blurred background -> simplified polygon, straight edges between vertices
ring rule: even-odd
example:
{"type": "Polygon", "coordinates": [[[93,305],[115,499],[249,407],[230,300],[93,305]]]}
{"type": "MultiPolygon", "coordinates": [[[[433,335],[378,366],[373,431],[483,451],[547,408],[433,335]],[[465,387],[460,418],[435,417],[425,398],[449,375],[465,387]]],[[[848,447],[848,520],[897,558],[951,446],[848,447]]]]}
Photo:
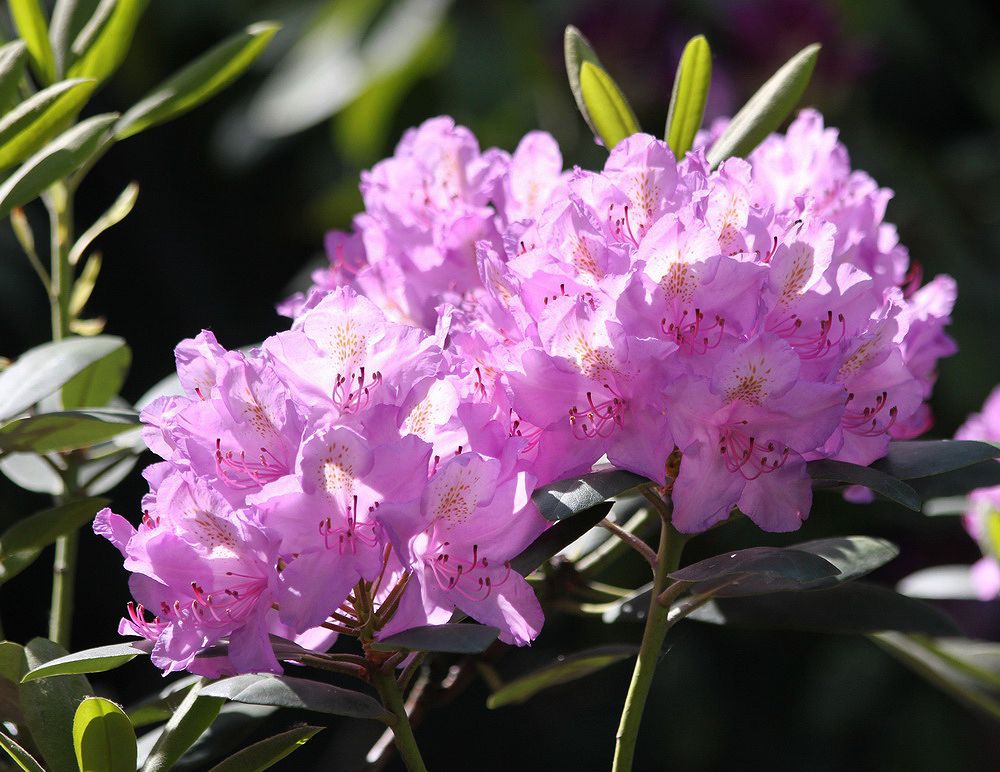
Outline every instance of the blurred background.
{"type": "MultiPolygon", "coordinates": [[[[523,133],[540,127],[557,137],[567,165],[598,166],[604,161],[571,100],[562,59],[562,32],[569,22],[580,27],[630,98],[645,130],[661,135],[676,62],[687,38],[704,32],[712,45],[714,74],[706,120],[733,112],[789,56],[813,40],[824,45],[805,103],[819,107],[847,145],[854,164],[897,193],[888,214],[927,277],[946,271],[957,278],[961,293],[951,329],[962,353],[943,362],[934,402],[935,436],[948,437],[1000,379],[1000,276],[1000,53],[997,3],[968,0],[843,0],[561,1],[333,0],[174,0],[151,3],[125,65],[92,103],[94,112],[125,109],[178,67],[241,26],[259,19],[278,18],[285,26],[248,76],[195,113],[119,144],[93,171],[76,199],[79,228],[94,220],[132,179],[142,188],[134,213],[99,240],[105,263],[90,310],[107,318],[107,331],[127,338],[135,360],[123,395],[134,400],[173,368],[172,346],[207,327],[229,348],[253,343],[288,325],[272,309],[321,258],[323,232],[347,226],[360,205],[358,172],[390,153],[404,128],[445,112],[472,129],[483,143],[512,150],[523,133]]],[[[739,631],[690,623],[675,630],[646,714],[637,768],[699,770],[755,768],[829,770],[849,768],[956,770],[1000,768],[997,727],[945,697],[862,638],[739,631]]],[[[631,663],[622,663],[588,679],[547,691],[524,707],[485,711],[486,686],[476,682],[450,705],[431,715],[417,732],[431,769],[607,769],[631,663]]],[[[901,546],[903,554],[875,577],[889,583],[928,564],[973,562],[979,552],[955,518],[925,518],[882,503],[857,508],[822,493],[806,526],[792,541],[851,532],[886,536],[901,546]]],[[[0,355],[11,357],[49,338],[48,305],[6,222],[0,228],[0,355]]],[[[126,577],[112,548],[87,532],[83,537],[74,649],[111,642],[127,597],[126,577]]],[[[497,666],[508,677],[585,646],[638,640],[642,629],[552,615],[534,648],[506,655],[497,666]]],[[[0,610],[8,637],[23,641],[46,630],[51,561],[44,558],[2,590],[0,610]]],[[[357,722],[329,720],[330,728],[278,769],[357,769],[377,730],[357,722]]],[[[147,663],[137,661],[93,683],[126,703],[163,684],[147,663]]],[[[775,540],[737,523],[693,541],[688,559],[775,540]]],[[[966,634],[1000,639],[1000,603],[952,603],[966,634]]],[[[48,503],[0,478],[0,527],[48,503]]],[[[136,471],[112,492],[116,512],[136,516],[144,483],[136,471]]],[[[640,565],[621,567],[620,583],[646,581],[640,565]]],[[[305,717],[280,714],[284,726],[305,717]]]]}

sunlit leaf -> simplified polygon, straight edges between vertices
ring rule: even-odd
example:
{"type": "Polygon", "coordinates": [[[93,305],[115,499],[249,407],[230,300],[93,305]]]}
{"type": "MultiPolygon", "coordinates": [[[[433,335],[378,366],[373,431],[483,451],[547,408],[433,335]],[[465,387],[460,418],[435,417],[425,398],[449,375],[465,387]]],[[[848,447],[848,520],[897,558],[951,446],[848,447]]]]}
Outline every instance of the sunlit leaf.
{"type": "Polygon", "coordinates": [[[622,91],[607,72],[603,68],[586,60],[580,67],[580,86],[585,106],[598,135],[607,149],[611,150],[623,139],[640,131],[638,122],[622,91]]]}
{"type": "Polygon", "coordinates": [[[186,694],[177,709],[160,732],[157,740],[143,763],[143,772],[165,772],[171,768],[213,722],[224,702],[222,696],[210,696],[202,694],[203,686],[197,682],[186,694]]]}
{"type": "Polygon", "coordinates": [[[122,345],[87,367],[68,381],[62,388],[61,395],[63,406],[67,411],[79,408],[98,408],[106,406],[112,398],[118,395],[128,373],[132,358],[131,351],[127,345],[122,345]]]}
{"type": "Polygon", "coordinates": [[[711,52],[707,41],[703,35],[695,36],[686,44],[677,69],[666,122],[665,138],[676,158],[681,160],[693,144],[695,136],[701,126],[711,80],[711,52]]]}
{"type": "Polygon", "coordinates": [[[0,427],[0,449],[10,452],[24,452],[47,453],[88,447],[104,441],[140,425],[138,417],[133,411],[117,410],[103,408],[45,413],[16,419],[0,427]]]}
{"type": "Polygon", "coordinates": [[[607,515],[613,505],[609,502],[602,502],[571,517],[561,520],[540,535],[520,554],[511,561],[512,570],[523,575],[528,575],[591,529],[607,515]]]}
{"type": "Polygon", "coordinates": [[[420,626],[383,638],[370,646],[375,649],[382,651],[406,650],[472,654],[484,651],[496,640],[499,633],[497,628],[478,624],[456,623],[420,626]]]}
{"type": "Polygon", "coordinates": [[[940,565],[919,570],[903,578],[896,586],[898,592],[913,597],[931,599],[949,599],[972,600],[978,597],[971,573],[971,567],[967,565],[940,565]]]}
{"type": "Polygon", "coordinates": [[[100,697],[90,697],[81,702],[76,711],[73,724],[73,743],[79,770],[83,772],[135,772],[137,755],[135,731],[126,715],[115,703],[100,697]]]}
{"type": "Polygon", "coordinates": [[[102,0],[95,9],[93,15],[77,33],[66,52],[66,71],[70,77],[88,77],[103,81],[116,71],[124,59],[130,48],[135,29],[149,0],[102,0]]]}
{"type": "Polygon", "coordinates": [[[310,725],[295,728],[260,741],[237,752],[212,768],[209,772],[260,772],[267,769],[299,748],[324,728],[310,725]]]}
{"type": "Polygon", "coordinates": [[[122,221],[131,211],[138,197],[139,187],[137,183],[131,182],[122,192],[103,215],[99,218],[79,237],[70,250],[68,259],[71,265],[76,265],[96,238],[109,228],[122,221]]]}
{"type": "Polygon", "coordinates": [[[53,82],[55,78],[55,61],[48,34],[48,27],[41,0],[8,0],[8,7],[18,36],[25,42],[33,70],[44,86],[53,82]]]}
{"type": "Polygon", "coordinates": [[[138,656],[147,655],[152,647],[152,641],[141,641],[107,645],[76,652],[52,660],[28,672],[23,676],[22,681],[26,682],[38,679],[73,674],[86,674],[113,670],[125,664],[138,656]]]}
{"type": "Polygon", "coordinates": [[[93,80],[73,79],[58,82],[28,98],[0,118],[0,170],[18,163],[37,151],[60,132],[64,130],[86,103],[96,86],[93,80]]]}
{"type": "Polygon", "coordinates": [[[1,730],[0,732],[0,748],[16,763],[19,768],[25,772],[45,772],[45,770],[31,754],[12,738],[1,730]]]}
{"type": "Polygon", "coordinates": [[[840,572],[829,581],[820,582],[818,586],[823,586],[850,581],[865,575],[894,559],[899,553],[899,549],[892,543],[884,539],[867,536],[846,536],[820,539],[792,545],[792,549],[817,555],[834,565],[840,572]]]}
{"type": "Polygon", "coordinates": [[[623,470],[608,468],[549,484],[536,489],[532,499],[545,519],[557,521],[581,512],[649,481],[639,475],[623,470]]]}
{"type": "Polygon", "coordinates": [[[27,49],[23,40],[16,40],[0,46],[0,114],[5,113],[20,101],[20,93],[19,86],[25,71],[27,49]]]}
{"type": "Polygon", "coordinates": [[[580,73],[583,63],[588,62],[599,67],[603,67],[596,53],[587,40],[577,28],[571,25],[566,27],[564,35],[564,54],[566,69],[571,91],[581,114],[596,137],[598,132],[588,112],[583,96],[580,80],[580,73]]]}

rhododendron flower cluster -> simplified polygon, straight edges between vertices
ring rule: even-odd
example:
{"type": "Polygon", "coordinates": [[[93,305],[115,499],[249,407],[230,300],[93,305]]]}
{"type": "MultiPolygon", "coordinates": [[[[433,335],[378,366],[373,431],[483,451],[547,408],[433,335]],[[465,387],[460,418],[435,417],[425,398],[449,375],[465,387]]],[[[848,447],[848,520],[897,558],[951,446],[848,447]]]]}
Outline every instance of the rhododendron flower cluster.
{"type": "MultiPolygon", "coordinates": [[[[971,567],[971,577],[976,594],[983,600],[989,600],[1000,596],[1000,486],[973,490],[969,497],[969,505],[964,518],[965,528],[982,548],[983,556],[971,567]]],[[[1000,387],[994,389],[985,402],[981,412],[973,415],[961,426],[956,434],[956,439],[1000,442],[1000,387]]]]}

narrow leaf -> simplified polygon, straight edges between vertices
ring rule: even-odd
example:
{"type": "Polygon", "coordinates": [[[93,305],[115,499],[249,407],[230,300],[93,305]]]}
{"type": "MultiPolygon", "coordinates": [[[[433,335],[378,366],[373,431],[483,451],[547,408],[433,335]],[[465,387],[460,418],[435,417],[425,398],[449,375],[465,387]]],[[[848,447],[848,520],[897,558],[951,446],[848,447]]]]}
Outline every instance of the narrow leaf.
{"type": "Polygon", "coordinates": [[[117,0],[108,14],[109,0],[104,0],[96,8],[92,17],[76,36],[67,52],[67,74],[73,77],[89,77],[99,81],[105,80],[118,69],[130,48],[135,29],[149,0],[117,0]]]}
{"type": "Polygon", "coordinates": [[[623,93],[607,72],[603,68],[585,60],[580,69],[580,85],[584,103],[598,135],[609,152],[623,139],[640,131],[638,122],[623,93]]]}
{"type": "Polygon", "coordinates": [[[184,698],[190,689],[202,679],[198,675],[188,675],[169,683],[157,693],[146,698],[129,708],[126,712],[133,726],[137,727],[168,720],[178,709],[184,698]]]}
{"type": "Polygon", "coordinates": [[[56,676],[104,672],[118,668],[138,656],[148,655],[152,642],[142,641],[108,645],[85,650],[54,659],[26,673],[21,680],[25,682],[56,676]]]}
{"type": "Polygon", "coordinates": [[[44,86],[53,82],[55,78],[55,61],[48,34],[48,27],[41,3],[37,0],[7,0],[11,17],[19,37],[25,42],[33,69],[44,86]]]}
{"type": "Polygon", "coordinates": [[[4,169],[21,161],[38,150],[59,133],[65,129],[86,103],[95,88],[95,82],[91,80],[74,79],[59,82],[33,95],[0,118],[0,169],[4,169]]]}
{"type": "Polygon", "coordinates": [[[210,98],[240,76],[260,54],[280,27],[276,22],[262,22],[249,27],[219,44],[157,87],[122,116],[115,129],[117,139],[123,139],[177,117],[210,98]]]}
{"type": "Polygon", "coordinates": [[[846,536],[820,539],[792,545],[792,549],[817,555],[835,566],[840,572],[833,577],[833,582],[820,582],[818,586],[850,581],[865,575],[894,559],[899,553],[898,547],[886,540],[867,536],[846,536]]]}
{"type": "Polygon", "coordinates": [[[497,628],[478,624],[460,623],[449,623],[445,624],[418,626],[381,639],[370,646],[378,651],[389,651],[406,650],[470,654],[484,652],[497,638],[499,632],[497,628]]]}
{"type": "Polygon", "coordinates": [[[12,738],[1,730],[0,733],[0,746],[13,761],[17,764],[19,768],[25,772],[45,772],[44,769],[33,756],[12,738]]]}
{"type": "Polygon", "coordinates": [[[73,725],[73,743],[80,772],[135,772],[137,756],[135,731],[125,713],[114,702],[98,697],[91,697],[80,703],[75,715],[73,725]]]}
{"type": "Polygon", "coordinates": [[[180,705],[164,727],[143,765],[143,772],[165,772],[171,768],[213,722],[224,702],[221,697],[204,695],[202,691],[203,687],[200,683],[194,685],[186,694],[180,705]]]}
{"type": "Polygon", "coordinates": [[[105,213],[88,228],[73,245],[69,254],[69,261],[71,265],[76,265],[96,238],[109,228],[120,222],[130,213],[134,206],[139,192],[139,185],[133,181],[122,192],[105,213]]]}
{"type": "Polygon", "coordinates": [[[21,206],[35,198],[54,183],[69,175],[85,164],[96,152],[106,137],[108,128],[117,120],[117,114],[102,114],[83,121],[57,137],[28,159],[0,186],[0,216],[5,216],[15,207],[21,206]]]}
{"type": "Polygon", "coordinates": [[[63,387],[61,393],[63,407],[68,410],[87,407],[98,408],[105,406],[114,397],[118,395],[128,373],[132,358],[131,351],[127,345],[123,345],[93,363],[69,380],[63,387]]]}
{"type": "Polygon", "coordinates": [[[596,53],[587,40],[577,28],[571,25],[566,27],[564,35],[564,56],[570,88],[579,110],[593,134],[597,136],[598,132],[589,114],[584,100],[580,83],[580,71],[583,63],[588,62],[599,67],[603,67],[596,53]]]}
{"type": "Polygon", "coordinates": [[[133,411],[106,409],[98,409],[66,411],[47,413],[16,419],[0,427],[0,449],[10,452],[33,452],[41,454],[52,452],[59,452],[88,447],[107,440],[140,425],[138,415],[133,411]]]}
{"type": "Polygon", "coordinates": [[[820,48],[820,44],[813,44],[803,49],[782,66],[750,99],[733,118],[726,129],[707,153],[707,159],[713,169],[731,156],[741,157],[746,156],[769,134],[777,129],[800,100],[811,78],[820,48]]]}
{"type": "Polygon", "coordinates": [[[553,521],[557,521],[581,512],[649,481],[639,475],[623,470],[608,468],[553,483],[536,489],[532,497],[544,518],[553,521]]]}
{"type": "Polygon", "coordinates": [[[600,503],[572,517],[560,521],[539,536],[519,555],[511,561],[512,570],[525,576],[536,570],[548,560],[586,533],[605,517],[611,509],[612,503],[600,503]]]}
{"type": "Polygon", "coordinates": [[[616,645],[592,648],[559,658],[554,662],[509,682],[492,694],[487,701],[487,708],[494,709],[510,705],[523,703],[545,689],[584,677],[632,656],[638,651],[638,646],[616,645]]]}
{"type": "Polygon", "coordinates": [[[19,85],[24,75],[27,58],[26,46],[23,40],[16,40],[0,46],[0,114],[5,113],[20,101],[19,85]]]}
{"type": "Polygon", "coordinates": [[[100,252],[94,252],[89,256],[72,288],[69,305],[69,313],[71,321],[79,321],[79,317],[90,298],[97,281],[102,265],[102,257],[100,252]]]}
{"type": "Polygon", "coordinates": [[[1000,457],[1000,445],[989,442],[953,440],[912,440],[910,441],[894,441],[889,444],[887,456],[871,465],[876,469],[888,475],[905,480],[942,474],[975,465],[981,462],[1000,457]]]}
{"type": "Polygon", "coordinates": [[[693,144],[695,136],[701,126],[711,80],[711,52],[707,41],[703,35],[695,36],[686,44],[677,69],[666,122],[665,138],[676,158],[681,160],[693,144]]]}
{"type": "Polygon", "coordinates": [[[855,484],[864,486],[875,492],[912,510],[919,512],[921,507],[921,497],[910,485],[877,469],[829,459],[821,459],[807,463],[807,469],[812,479],[819,482],[855,484]]]}
{"type": "Polygon", "coordinates": [[[391,722],[393,718],[375,699],[359,692],[299,677],[263,675],[241,675],[217,681],[204,687],[202,694],[250,704],[302,709],[324,713],[391,722]]]}
{"type": "Polygon", "coordinates": [[[260,772],[267,769],[299,748],[324,728],[310,725],[295,728],[255,743],[239,751],[211,769],[210,772],[260,772]]]}

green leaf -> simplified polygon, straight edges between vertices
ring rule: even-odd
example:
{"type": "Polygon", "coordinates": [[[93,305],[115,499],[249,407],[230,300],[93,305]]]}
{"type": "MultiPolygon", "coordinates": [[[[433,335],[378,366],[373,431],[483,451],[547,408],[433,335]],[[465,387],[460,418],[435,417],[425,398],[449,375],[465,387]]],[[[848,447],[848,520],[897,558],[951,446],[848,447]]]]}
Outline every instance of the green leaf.
{"type": "Polygon", "coordinates": [[[161,84],[123,115],[114,129],[117,139],[123,139],[177,117],[207,100],[239,77],[260,54],[281,26],[274,22],[262,22],[250,26],[216,46],[161,84]]]}
{"type": "Polygon", "coordinates": [[[18,766],[23,772],[45,772],[44,769],[33,756],[12,738],[2,731],[0,731],[0,746],[7,754],[18,766]]]}
{"type": "Polygon", "coordinates": [[[370,646],[375,650],[384,651],[410,650],[468,654],[479,653],[486,650],[497,638],[499,632],[498,628],[478,624],[456,623],[418,626],[381,639],[370,646]]]}
{"type": "Polygon", "coordinates": [[[919,512],[921,508],[921,497],[912,486],[877,469],[830,459],[822,459],[808,462],[807,469],[812,479],[817,482],[854,484],[864,486],[875,492],[912,510],[919,512]]]}
{"type": "Polygon", "coordinates": [[[649,481],[639,475],[623,470],[609,468],[593,472],[577,477],[565,479],[536,489],[532,497],[544,518],[553,521],[557,521],[581,512],[649,481]]]}
{"type": "Polygon", "coordinates": [[[1000,445],[989,442],[953,440],[912,440],[890,442],[886,457],[875,462],[872,467],[888,475],[904,480],[939,475],[975,465],[981,462],[1000,457],[1000,445]]]}
{"type": "Polygon", "coordinates": [[[376,700],[363,693],[319,682],[296,677],[262,674],[258,675],[240,675],[220,680],[205,686],[201,694],[249,704],[302,709],[330,714],[377,720],[390,723],[395,719],[376,700]]]}
{"type": "Polygon", "coordinates": [[[846,536],[820,539],[792,545],[792,549],[817,555],[835,566],[840,572],[829,582],[822,582],[817,586],[824,586],[851,581],[867,574],[894,559],[899,553],[899,549],[888,540],[866,536],[846,536]]]}
{"type": "Polygon", "coordinates": [[[48,27],[41,3],[37,0],[8,0],[11,17],[19,37],[25,42],[33,69],[44,86],[55,81],[55,63],[53,51],[48,36],[48,27]]]}
{"type": "Polygon", "coordinates": [[[900,580],[896,587],[897,591],[908,596],[927,599],[974,600],[978,598],[969,565],[939,565],[916,571],[900,580]]]}
{"type": "Polygon", "coordinates": [[[140,425],[138,415],[133,411],[106,409],[90,409],[45,413],[16,419],[0,427],[0,449],[10,452],[31,452],[40,453],[59,452],[88,447],[104,441],[140,425]]]}
{"type": "Polygon", "coordinates": [[[126,712],[133,726],[137,727],[168,720],[178,709],[184,698],[190,689],[202,679],[198,675],[187,675],[169,683],[157,693],[146,698],[129,708],[126,712]]]}
{"type": "Polygon", "coordinates": [[[324,728],[310,725],[298,727],[260,741],[242,749],[211,769],[210,772],[260,772],[267,769],[299,748],[324,728]]]}
{"type": "Polygon", "coordinates": [[[598,647],[581,651],[568,656],[561,656],[554,662],[509,682],[492,694],[487,701],[487,707],[492,709],[525,702],[542,690],[584,677],[632,656],[638,651],[638,647],[626,645],[615,645],[598,647]]]}
{"type": "Polygon", "coordinates": [[[136,27],[149,0],[118,0],[114,2],[102,0],[89,21],[79,31],[66,53],[66,67],[68,75],[74,77],[89,77],[99,81],[105,80],[118,69],[129,50],[136,27]]]}
{"type": "Polygon", "coordinates": [[[26,46],[23,40],[16,40],[0,46],[0,114],[6,113],[21,100],[19,87],[25,71],[26,57],[26,46]]]}
{"type": "Polygon", "coordinates": [[[11,721],[15,724],[22,724],[24,720],[20,707],[19,692],[20,679],[27,670],[24,648],[19,644],[9,641],[0,641],[0,715],[6,720],[11,721]]]}
{"type": "MultiPolygon", "coordinates": [[[[93,695],[93,690],[84,675],[71,675],[60,678],[36,681],[20,684],[20,698],[26,725],[36,746],[40,751],[48,768],[52,770],[72,770],[77,768],[73,744],[73,720],[78,705],[87,697],[93,695]]],[[[67,655],[65,649],[51,641],[36,637],[26,645],[25,652],[28,669],[34,669],[49,661],[67,655]]]]}
{"type": "MultiPolygon", "coordinates": [[[[71,320],[71,330],[75,321],[78,325],[82,320],[79,319],[93,291],[102,266],[102,257],[100,252],[93,252],[88,258],[72,287],[69,304],[69,313],[71,320]]],[[[74,329],[78,334],[85,335],[82,331],[74,329]]]]}
{"type": "Polygon", "coordinates": [[[96,84],[93,80],[74,79],[61,81],[35,94],[4,115],[0,121],[0,170],[20,162],[39,149],[68,126],[78,112],[83,108],[93,91],[96,84]]]}
{"type": "Polygon", "coordinates": [[[74,531],[91,520],[98,510],[109,503],[107,499],[97,498],[87,498],[38,512],[15,522],[0,535],[0,584],[10,580],[35,560],[43,549],[64,534],[74,531]]]}
{"type": "Polygon", "coordinates": [[[923,500],[964,495],[978,488],[1000,486],[1000,462],[989,460],[941,474],[912,479],[908,482],[923,500]]]}
{"type": "Polygon", "coordinates": [[[75,715],[73,725],[73,741],[80,772],[135,772],[137,756],[135,731],[125,713],[114,703],[101,697],[91,697],[80,703],[75,715]]]}
{"type": "Polygon", "coordinates": [[[560,521],[541,534],[521,553],[511,561],[512,570],[525,576],[537,569],[552,557],[585,534],[606,516],[613,505],[608,502],[602,502],[572,517],[560,521]]]}
{"type": "Polygon", "coordinates": [[[96,238],[109,228],[120,222],[130,213],[134,206],[139,192],[139,185],[133,181],[122,192],[105,213],[88,228],[72,246],[68,258],[71,265],[76,265],[96,238]]]}
{"type": "Polygon", "coordinates": [[[224,701],[221,697],[204,695],[202,683],[196,683],[186,694],[180,705],[164,727],[143,765],[143,772],[166,772],[202,734],[215,720],[224,701]]]}
{"type": "Polygon", "coordinates": [[[703,35],[697,35],[687,43],[682,54],[675,77],[665,129],[665,138],[676,158],[681,160],[693,144],[695,136],[701,126],[711,80],[712,65],[709,44],[703,35]]]}
{"type": "Polygon", "coordinates": [[[107,136],[107,130],[117,119],[117,114],[102,114],[83,121],[57,137],[28,159],[0,186],[0,216],[5,216],[15,207],[21,206],[42,194],[48,187],[82,167],[98,150],[107,136]]]}
{"type": "Polygon", "coordinates": [[[726,129],[707,153],[707,159],[713,169],[731,156],[743,157],[750,153],[766,137],[778,128],[800,100],[811,78],[820,48],[820,44],[812,44],[803,49],[782,66],[750,99],[733,118],[726,129]]]}
{"type": "Polygon", "coordinates": [[[25,682],[56,676],[104,672],[118,668],[138,656],[148,655],[152,642],[142,641],[108,645],[85,650],[54,659],[26,673],[21,680],[25,682]]]}
{"type": "Polygon", "coordinates": [[[91,364],[68,381],[62,388],[61,395],[63,406],[67,411],[85,407],[103,407],[114,397],[118,395],[128,373],[132,357],[130,348],[124,344],[91,364]]]}
{"type": "Polygon", "coordinates": [[[818,555],[790,548],[754,547],[725,553],[703,560],[668,574],[673,580],[688,583],[692,594],[711,594],[717,597],[733,597],[812,588],[837,576],[840,572],[838,568],[818,555]]]}
{"type": "Polygon", "coordinates": [[[607,72],[603,68],[588,61],[584,61],[580,71],[580,87],[586,109],[596,129],[597,134],[609,151],[623,139],[640,131],[638,122],[623,93],[607,72]]]}
{"type": "Polygon", "coordinates": [[[565,28],[564,39],[564,55],[568,78],[571,90],[579,110],[593,134],[597,136],[598,132],[588,112],[583,96],[580,80],[580,71],[583,63],[588,62],[599,67],[603,67],[596,53],[582,34],[576,27],[570,25],[565,28]]]}

